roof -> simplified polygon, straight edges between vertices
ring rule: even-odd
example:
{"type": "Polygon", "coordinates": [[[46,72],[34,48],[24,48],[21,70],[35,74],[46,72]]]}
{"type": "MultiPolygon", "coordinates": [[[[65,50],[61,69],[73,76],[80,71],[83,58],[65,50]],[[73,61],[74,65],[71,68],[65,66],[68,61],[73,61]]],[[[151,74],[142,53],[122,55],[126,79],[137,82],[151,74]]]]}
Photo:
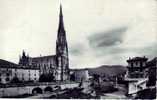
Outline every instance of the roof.
{"type": "Polygon", "coordinates": [[[55,59],[56,55],[47,55],[49,56],[45,56],[35,57],[31,57],[32,61],[38,61],[48,59],[55,59]]]}
{"type": "Polygon", "coordinates": [[[147,61],[149,59],[145,57],[145,56],[143,57],[135,57],[131,59],[130,57],[127,61],[127,62],[136,61],[147,61]]]}
{"type": "Polygon", "coordinates": [[[0,67],[3,66],[18,66],[18,64],[15,64],[15,63],[4,60],[0,59],[0,67]]]}
{"type": "Polygon", "coordinates": [[[70,71],[87,71],[89,69],[85,68],[83,69],[70,69],[70,71]]]}
{"type": "Polygon", "coordinates": [[[21,66],[15,63],[8,61],[0,59],[0,68],[12,68],[16,69],[14,68],[19,69],[38,69],[40,68],[30,67],[29,66],[27,67],[21,66]]]}

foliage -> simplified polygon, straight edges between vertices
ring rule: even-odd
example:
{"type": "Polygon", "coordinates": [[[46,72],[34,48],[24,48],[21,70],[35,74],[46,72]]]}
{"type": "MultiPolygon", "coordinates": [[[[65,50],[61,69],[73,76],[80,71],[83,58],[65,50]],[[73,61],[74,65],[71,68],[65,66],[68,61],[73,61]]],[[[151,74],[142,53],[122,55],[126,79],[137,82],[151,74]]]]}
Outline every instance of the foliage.
{"type": "Polygon", "coordinates": [[[9,82],[12,83],[22,83],[22,81],[20,81],[18,77],[13,77],[13,79],[9,82]]]}
{"type": "Polygon", "coordinates": [[[137,99],[155,99],[156,97],[156,88],[152,89],[145,89],[141,91],[138,92],[136,97],[134,98],[137,99]]]}
{"type": "Polygon", "coordinates": [[[149,77],[148,75],[149,79],[147,83],[147,86],[155,86],[156,84],[156,69],[154,68],[150,68],[149,71],[149,77]]]}
{"type": "Polygon", "coordinates": [[[55,81],[55,79],[53,75],[54,74],[42,74],[39,79],[39,82],[51,82],[55,81]]]}

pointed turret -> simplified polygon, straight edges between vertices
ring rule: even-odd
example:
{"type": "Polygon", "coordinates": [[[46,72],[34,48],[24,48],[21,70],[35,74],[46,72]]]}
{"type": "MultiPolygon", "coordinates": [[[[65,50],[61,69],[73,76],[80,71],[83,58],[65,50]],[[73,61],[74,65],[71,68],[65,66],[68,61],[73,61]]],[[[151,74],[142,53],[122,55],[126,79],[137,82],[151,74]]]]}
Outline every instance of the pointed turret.
{"type": "Polygon", "coordinates": [[[20,65],[25,66],[25,67],[29,65],[29,56],[27,55],[26,57],[26,54],[24,50],[23,49],[22,56],[20,56],[19,63],[20,65]]]}
{"type": "Polygon", "coordinates": [[[24,50],[23,49],[22,56],[22,57],[26,57],[26,54],[24,50]]]}

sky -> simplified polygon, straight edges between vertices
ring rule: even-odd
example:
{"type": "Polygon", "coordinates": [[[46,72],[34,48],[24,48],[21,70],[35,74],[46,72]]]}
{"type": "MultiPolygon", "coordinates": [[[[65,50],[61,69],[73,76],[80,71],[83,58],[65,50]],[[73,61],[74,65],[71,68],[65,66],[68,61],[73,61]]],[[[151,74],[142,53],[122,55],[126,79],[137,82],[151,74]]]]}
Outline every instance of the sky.
{"type": "MultiPolygon", "coordinates": [[[[145,56],[151,59],[157,55],[157,11],[157,0],[62,0],[64,23],[65,28],[67,37],[69,50],[70,68],[80,68],[93,67],[103,65],[127,65],[126,60],[130,57],[141,56],[145,56]]],[[[4,59],[13,62],[18,63],[19,57],[23,49],[32,57],[51,55],[55,55],[56,43],[57,32],[58,26],[59,10],[60,0],[0,0],[0,59],[4,59]]]]}

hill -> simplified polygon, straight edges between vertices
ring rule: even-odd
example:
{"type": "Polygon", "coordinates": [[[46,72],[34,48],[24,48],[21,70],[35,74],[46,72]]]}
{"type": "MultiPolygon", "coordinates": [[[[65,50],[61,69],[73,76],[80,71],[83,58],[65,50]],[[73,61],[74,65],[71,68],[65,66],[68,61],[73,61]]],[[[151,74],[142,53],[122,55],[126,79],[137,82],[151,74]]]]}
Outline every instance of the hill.
{"type": "Polygon", "coordinates": [[[88,69],[90,75],[96,74],[101,76],[105,76],[103,75],[108,76],[117,76],[117,75],[125,73],[127,69],[125,66],[117,65],[113,65],[111,66],[107,65],[103,65],[95,68],[88,69]]]}

